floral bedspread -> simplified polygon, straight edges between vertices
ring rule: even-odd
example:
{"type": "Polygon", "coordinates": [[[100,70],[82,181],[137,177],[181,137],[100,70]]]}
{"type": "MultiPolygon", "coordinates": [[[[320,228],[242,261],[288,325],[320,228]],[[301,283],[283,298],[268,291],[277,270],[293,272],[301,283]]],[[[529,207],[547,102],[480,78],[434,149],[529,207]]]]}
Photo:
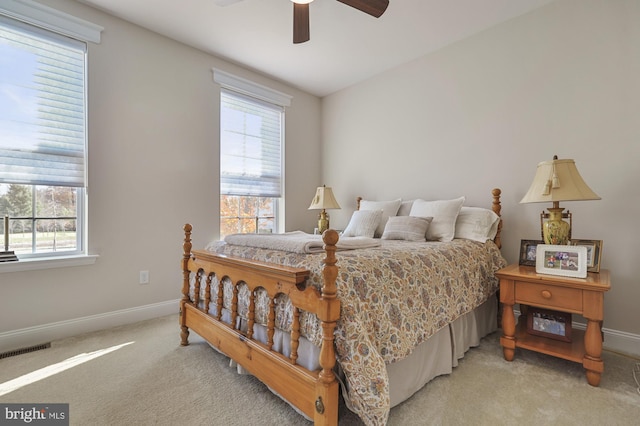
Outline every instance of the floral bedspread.
{"type": "MultiPolygon", "coordinates": [[[[402,359],[411,353],[413,349],[443,327],[481,304],[498,289],[498,281],[494,273],[507,264],[496,245],[490,241],[484,244],[468,240],[457,239],[449,243],[435,242],[415,242],[382,240],[382,247],[337,252],[339,272],[337,280],[338,296],[341,302],[341,316],[335,331],[336,355],[348,382],[350,405],[367,425],[385,425],[390,410],[389,385],[385,365],[402,359]]],[[[311,273],[308,284],[321,288],[324,254],[303,254],[229,245],[223,242],[214,242],[208,246],[207,250],[240,257],[309,269],[311,273]]],[[[301,333],[318,346],[321,341],[321,328],[315,316],[301,316],[301,333]]],[[[286,302],[279,301],[277,326],[287,330],[286,302]]],[[[263,322],[267,318],[260,318],[256,307],[256,321],[263,322]]]]}

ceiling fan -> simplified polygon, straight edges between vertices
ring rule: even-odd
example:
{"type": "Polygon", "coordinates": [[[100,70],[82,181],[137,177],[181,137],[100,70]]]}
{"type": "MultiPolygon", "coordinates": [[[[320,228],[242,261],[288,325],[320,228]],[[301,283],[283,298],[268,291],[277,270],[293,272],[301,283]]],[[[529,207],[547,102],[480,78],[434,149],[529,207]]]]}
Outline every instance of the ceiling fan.
{"type": "MultiPolygon", "coordinates": [[[[309,20],[309,4],[314,0],[291,0],[293,3],[293,43],[304,43],[310,39],[309,20]]],[[[336,0],[338,1],[377,18],[378,18],[384,13],[388,6],[389,0],[336,0]]]]}
{"type": "MultiPolygon", "coordinates": [[[[314,0],[291,0],[293,3],[293,43],[298,44],[310,40],[309,19],[309,4],[314,0]]],[[[370,15],[374,17],[378,18],[384,13],[388,6],[389,0],[336,0],[370,15]]],[[[242,0],[214,0],[219,6],[225,6],[242,0]]]]}

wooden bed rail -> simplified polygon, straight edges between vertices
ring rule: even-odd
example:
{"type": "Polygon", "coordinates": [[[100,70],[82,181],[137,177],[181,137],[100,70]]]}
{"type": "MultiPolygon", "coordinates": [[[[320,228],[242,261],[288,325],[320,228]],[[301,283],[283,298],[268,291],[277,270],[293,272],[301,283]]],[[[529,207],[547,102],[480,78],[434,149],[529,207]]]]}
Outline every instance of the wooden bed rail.
{"type": "Polygon", "coordinates": [[[185,233],[182,264],[183,276],[180,323],[181,329],[181,345],[188,345],[189,329],[193,330],[211,344],[231,358],[312,419],[316,425],[337,425],[338,413],[338,383],[333,370],[336,362],[334,344],[334,330],[340,315],[340,302],[337,298],[336,282],[338,271],[335,254],[338,235],[333,229],[323,233],[326,254],[323,271],[323,285],[321,290],[305,285],[310,272],[304,269],[222,255],[201,250],[192,250],[191,237],[192,225],[186,224],[183,229],[185,233]],[[301,310],[315,314],[321,322],[322,334],[318,371],[311,371],[297,364],[300,330],[299,317],[301,310]],[[291,337],[291,355],[287,357],[272,349],[275,329],[275,298],[282,294],[288,295],[294,308],[291,337]],[[266,343],[253,339],[253,332],[255,317],[255,298],[257,289],[265,290],[269,301],[266,343]],[[242,331],[238,324],[238,288],[245,284],[249,291],[249,304],[247,316],[247,331],[242,331]],[[229,322],[223,321],[223,295],[225,278],[233,286],[229,322]],[[212,301],[211,297],[214,278],[217,286],[217,299],[212,301]],[[204,300],[199,299],[204,281],[204,300]],[[195,284],[191,293],[191,281],[195,284]]]}

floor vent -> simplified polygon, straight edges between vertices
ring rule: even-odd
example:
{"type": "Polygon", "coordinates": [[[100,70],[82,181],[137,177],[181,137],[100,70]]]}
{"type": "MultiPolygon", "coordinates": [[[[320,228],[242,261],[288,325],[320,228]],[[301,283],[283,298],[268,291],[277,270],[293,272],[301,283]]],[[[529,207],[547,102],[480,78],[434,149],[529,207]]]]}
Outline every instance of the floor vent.
{"type": "Polygon", "coordinates": [[[40,350],[50,348],[52,343],[48,343],[42,344],[24,348],[19,349],[2,353],[0,353],[0,359],[6,358],[23,354],[40,350]]]}

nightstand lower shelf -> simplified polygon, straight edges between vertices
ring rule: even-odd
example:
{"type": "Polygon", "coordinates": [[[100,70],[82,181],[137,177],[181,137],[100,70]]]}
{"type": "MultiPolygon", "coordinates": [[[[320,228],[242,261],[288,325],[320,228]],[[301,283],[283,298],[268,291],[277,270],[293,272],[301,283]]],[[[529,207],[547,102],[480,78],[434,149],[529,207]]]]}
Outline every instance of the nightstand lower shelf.
{"type": "Polygon", "coordinates": [[[585,354],[584,337],[584,332],[581,330],[572,329],[571,343],[540,336],[532,335],[527,332],[527,325],[523,318],[521,318],[517,327],[515,336],[516,340],[516,347],[538,352],[579,363],[583,363],[583,359],[585,354]]]}

